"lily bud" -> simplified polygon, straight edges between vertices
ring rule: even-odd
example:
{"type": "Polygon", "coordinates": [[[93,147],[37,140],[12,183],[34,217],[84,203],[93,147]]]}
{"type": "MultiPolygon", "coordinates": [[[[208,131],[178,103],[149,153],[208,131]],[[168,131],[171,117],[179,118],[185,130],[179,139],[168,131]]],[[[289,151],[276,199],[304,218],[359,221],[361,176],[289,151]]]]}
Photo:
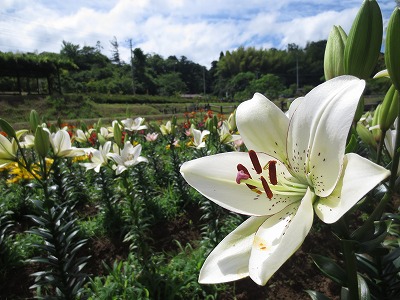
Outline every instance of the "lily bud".
{"type": "Polygon", "coordinates": [[[359,122],[358,124],[357,122],[356,129],[357,133],[361,140],[366,144],[375,148],[377,147],[377,144],[375,140],[371,131],[363,124],[359,122]]]}
{"type": "Polygon", "coordinates": [[[101,118],[100,118],[95,126],[95,129],[98,134],[100,131],[101,126],[102,128],[102,122],[101,118]]]}
{"type": "Polygon", "coordinates": [[[325,81],[341,75],[345,75],[344,68],[344,51],[347,39],[347,36],[343,29],[339,26],[333,26],[333,27],[328,38],[325,50],[324,59],[324,69],[325,81]]]}
{"type": "Polygon", "coordinates": [[[104,145],[106,142],[107,141],[104,136],[99,133],[97,135],[99,143],[101,144],[99,145],[104,145]]]}
{"type": "Polygon", "coordinates": [[[381,49],[383,29],[381,9],[375,0],[364,0],[360,9],[353,23],[347,39],[344,51],[344,68],[345,74],[357,76],[362,79],[366,79],[369,78],[376,64],[381,49]]]}
{"type": "Polygon", "coordinates": [[[115,122],[113,127],[113,131],[114,139],[115,142],[118,146],[120,149],[122,146],[122,132],[118,122],[115,122]]]}
{"type": "Polygon", "coordinates": [[[372,118],[371,125],[369,129],[371,131],[374,138],[378,143],[382,137],[382,132],[381,127],[379,121],[381,120],[382,112],[382,104],[379,104],[375,110],[375,111],[372,118]]]}
{"type": "Polygon", "coordinates": [[[230,129],[232,131],[236,131],[237,127],[236,126],[236,108],[230,115],[228,119],[229,130],[230,129]]]}
{"type": "Polygon", "coordinates": [[[382,131],[385,132],[391,127],[397,117],[399,113],[399,96],[398,92],[393,84],[392,84],[388,91],[387,92],[384,99],[382,103],[382,105],[378,118],[378,122],[382,131]]]}
{"type": "Polygon", "coordinates": [[[388,72],[393,84],[398,91],[400,91],[400,11],[398,7],[396,7],[391,16],[388,24],[386,37],[385,52],[385,63],[387,67],[388,72]]]}
{"type": "Polygon", "coordinates": [[[177,123],[177,119],[176,116],[174,116],[172,117],[171,130],[171,134],[174,135],[175,135],[177,123]]]}
{"type": "Polygon", "coordinates": [[[30,125],[30,126],[32,133],[34,133],[39,124],[39,117],[38,113],[34,110],[31,110],[30,115],[29,121],[30,125]]]}
{"type": "Polygon", "coordinates": [[[39,126],[36,129],[35,135],[34,144],[35,149],[39,156],[44,157],[42,158],[46,157],[49,151],[50,147],[50,140],[49,133],[44,130],[43,127],[39,126]]]}

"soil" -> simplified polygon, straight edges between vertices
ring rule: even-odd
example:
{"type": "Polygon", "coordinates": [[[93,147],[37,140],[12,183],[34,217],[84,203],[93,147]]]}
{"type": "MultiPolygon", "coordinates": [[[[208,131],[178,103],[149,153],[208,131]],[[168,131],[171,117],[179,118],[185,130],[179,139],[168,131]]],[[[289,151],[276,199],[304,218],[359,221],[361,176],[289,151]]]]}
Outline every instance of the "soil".
{"type": "MultiPolygon", "coordinates": [[[[229,284],[233,287],[228,292],[217,299],[224,300],[236,299],[241,300],[256,300],[260,299],[277,300],[287,300],[291,299],[302,300],[311,299],[304,290],[314,290],[322,293],[333,300],[339,300],[340,287],[324,276],[313,263],[309,253],[316,253],[328,256],[339,256],[335,249],[340,249],[335,239],[328,228],[323,228],[317,231],[313,229],[301,247],[273,276],[265,286],[259,286],[248,278],[229,284]]],[[[91,257],[86,269],[89,274],[106,275],[102,261],[111,266],[115,260],[125,259],[129,252],[128,245],[103,237],[89,240],[86,246],[85,250],[91,257]]],[[[198,219],[196,215],[179,217],[176,221],[157,225],[158,230],[154,238],[159,240],[158,245],[165,251],[173,251],[178,249],[175,240],[184,245],[189,242],[201,238],[196,225],[198,220],[192,222],[188,220],[198,219]]],[[[29,275],[40,270],[41,266],[35,265],[24,265],[15,269],[7,280],[0,285],[0,299],[32,299],[34,292],[28,288],[34,283],[34,278],[29,275]]]]}

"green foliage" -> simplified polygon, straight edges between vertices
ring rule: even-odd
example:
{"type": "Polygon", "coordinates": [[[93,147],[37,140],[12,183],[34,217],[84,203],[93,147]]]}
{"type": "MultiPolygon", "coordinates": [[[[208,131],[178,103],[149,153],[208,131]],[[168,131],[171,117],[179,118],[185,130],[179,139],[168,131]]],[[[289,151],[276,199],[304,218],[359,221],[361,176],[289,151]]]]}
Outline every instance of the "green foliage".
{"type": "Polygon", "coordinates": [[[89,257],[83,256],[79,257],[79,251],[85,244],[87,240],[79,238],[79,230],[76,226],[76,219],[74,219],[73,213],[69,212],[69,207],[64,205],[57,205],[47,208],[40,202],[35,202],[41,212],[41,216],[30,216],[39,226],[30,230],[29,233],[39,236],[45,241],[43,244],[34,244],[34,246],[43,251],[46,255],[32,258],[30,261],[46,265],[45,270],[34,273],[35,279],[35,284],[30,288],[37,288],[40,293],[37,298],[47,298],[52,294],[58,298],[67,299],[74,299],[82,293],[83,286],[87,280],[87,275],[81,271],[86,264],[89,257]],[[51,292],[51,288],[55,288],[55,292],[51,292]]]}
{"type": "Polygon", "coordinates": [[[13,212],[0,213],[0,280],[3,281],[7,276],[11,266],[15,263],[15,255],[13,258],[13,252],[9,245],[8,239],[10,228],[13,224],[9,218],[9,214],[13,212]]]}
{"type": "Polygon", "coordinates": [[[133,255],[130,255],[127,261],[115,261],[112,267],[105,264],[104,265],[108,275],[104,277],[96,277],[90,281],[89,286],[88,284],[89,289],[86,289],[86,294],[90,294],[88,299],[95,300],[122,299],[121,300],[139,299],[138,300],[150,299],[149,292],[144,285],[143,285],[137,280],[142,271],[140,265],[133,255]]]}

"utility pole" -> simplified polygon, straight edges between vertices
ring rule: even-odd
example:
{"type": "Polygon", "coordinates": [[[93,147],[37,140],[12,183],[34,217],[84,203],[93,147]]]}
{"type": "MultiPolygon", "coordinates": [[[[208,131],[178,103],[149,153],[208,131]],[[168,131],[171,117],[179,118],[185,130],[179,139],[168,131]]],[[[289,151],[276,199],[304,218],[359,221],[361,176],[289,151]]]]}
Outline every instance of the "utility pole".
{"type": "Polygon", "coordinates": [[[132,47],[132,39],[129,39],[130,47],[130,52],[131,64],[132,80],[132,90],[134,96],[135,94],[135,85],[134,74],[133,57],[132,52],[133,54],[132,47]]]}
{"type": "Polygon", "coordinates": [[[203,67],[203,93],[205,97],[206,94],[206,82],[205,75],[206,67],[203,67]]]}
{"type": "Polygon", "coordinates": [[[296,82],[297,92],[299,89],[299,73],[298,58],[298,53],[296,53],[296,82]]]}

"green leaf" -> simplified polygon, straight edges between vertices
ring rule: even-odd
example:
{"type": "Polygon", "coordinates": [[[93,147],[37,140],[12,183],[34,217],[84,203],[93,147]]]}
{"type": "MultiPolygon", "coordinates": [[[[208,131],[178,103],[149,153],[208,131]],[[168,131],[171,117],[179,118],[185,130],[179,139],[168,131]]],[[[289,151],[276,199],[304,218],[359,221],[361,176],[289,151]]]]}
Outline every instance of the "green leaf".
{"type": "Polygon", "coordinates": [[[308,293],[308,295],[312,298],[310,299],[317,300],[331,300],[328,297],[321,293],[317,291],[308,290],[304,291],[308,293]]]}
{"type": "Polygon", "coordinates": [[[317,267],[328,277],[337,283],[343,286],[347,285],[347,275],[344,269],[339,266],[335,261],[327,257],[321,255],[315,254],[311,254],[312,258],[317,267]]]}
{"type": "Polygon", "coordinates": [[[15,130],[13,128],[8,122],[1,118],[0,119],[0,126],[5,133],[10,137],[17,139],[15,130]]]}
{"type": "Polygon", "coordinates": [[[350,140],[346,146],[345,153],[347,153],[354,152],[357,146],[357,139],[355,135],[356,134],[352,134],[350,140]]]}
{"type": "Polygon", "coordinates": [[[368,286],[366,282],[362,276],[358,275],[357,276],[358,280],[358,284],[359,298],[361,300],[370,300],[371,298],[371,297],[368,286]]]}

